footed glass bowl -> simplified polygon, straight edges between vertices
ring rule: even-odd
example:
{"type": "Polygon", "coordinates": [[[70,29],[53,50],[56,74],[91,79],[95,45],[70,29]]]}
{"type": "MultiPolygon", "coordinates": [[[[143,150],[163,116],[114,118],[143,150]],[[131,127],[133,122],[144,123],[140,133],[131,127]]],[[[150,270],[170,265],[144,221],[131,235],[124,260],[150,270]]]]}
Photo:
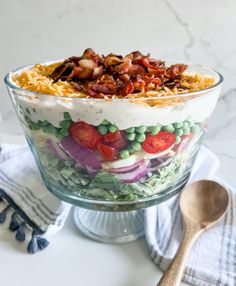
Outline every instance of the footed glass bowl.
{"type": "Polygon", "coordinates": [[[211,87],[200,91],[178,95],[172,95],[164,97],[129,99],[110,99],[72,98],[47,95],[28,91],[18,87],[14,84],[13,77],[29,67],[21,68],[8,74],[5,78],[5,82],[12,100],[18,117],[25,131],[25,135],[48,190],[60,199],[75,205],[74,218],[76,224],[83,233],[92,238],[104,242],[121,243],[133,240],[144,234],[143,209],[164,202],[179,192],[187,182],[204,133],[206,129],[208,120],[214,109],[218,99],[223,78],[219,73],[204,67],[190,65],[187,72],[196,72],[215,77],[215,85],[211,87]]]}

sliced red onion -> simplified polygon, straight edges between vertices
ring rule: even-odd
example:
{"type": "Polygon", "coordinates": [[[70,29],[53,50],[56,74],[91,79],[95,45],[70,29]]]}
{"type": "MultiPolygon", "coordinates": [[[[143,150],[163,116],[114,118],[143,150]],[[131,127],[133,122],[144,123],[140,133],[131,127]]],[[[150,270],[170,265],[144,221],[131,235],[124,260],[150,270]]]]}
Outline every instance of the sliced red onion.
{"type": "Polygon", "coordinates": [[[144,163],[144,160],[140,160],[142,161],[139,161],[135,163],[132,165],[124,167],[116,168],[112,168],[109,170],[107,171],[114,173],[125,173],[133,171],[138,168],[138,167],[144,163]]]}
{"type": "Polygon", "coordinates": [[[101,169],[101,164],[100,162],[95,155],[93,151],[77,143],[69,136],[65,138],[60,142],[60,147],[81,167],[92,173],[101,169]]]}
{"type": "Polygon", "coordinates": [[[151,167],[151,168],[156,166],[164,162],[171,157],[169,156],[162,156],[162,157],[151,159],[150,162],[149,167],[151,167]]]}
{"type": "Polygon", "coordinates": [[[146,164],[143,164],[138,167],[138,168],[131,172],[125,173],[123,173],[117,174],[121,181],[125,183],[131,183],[136,182],[143,178],[147,175],[148,169],[146,164]]]}
{"type": "Polygon", "coordinates": [[[163,167],[168,165],[173,159],[174,158],[170,157],[165,160],[166,161],[160,162],[160,163],[153,166],[150,166],[148,169],[148,171],[155,171],[163,167]]]}

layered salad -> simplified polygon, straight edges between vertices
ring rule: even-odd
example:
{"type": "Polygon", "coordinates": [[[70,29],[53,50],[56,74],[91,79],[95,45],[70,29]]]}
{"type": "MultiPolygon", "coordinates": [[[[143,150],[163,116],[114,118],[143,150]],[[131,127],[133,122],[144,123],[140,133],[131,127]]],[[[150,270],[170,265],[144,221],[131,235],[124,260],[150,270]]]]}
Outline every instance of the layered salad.
{"type": "Polygon", "coordinates": [[[12,84],[20,88],[14,94],[14,99],[18,114],[24,126],[29,144],[32,148],[44,179],[47,185],[83,197],[107,200],[135,200],[159,194],[175,186],[185,176],[189,174],[193,159],[199,147],[199,143],[206,127],[207,121],[215,106],[218,96],[218,91],[211,90],[217,81],[215,77],[192,70],[185,64],[168,64],[164,61],[155,59],[148,55],[144,55],[137,51],[124,56],[110,54],[105,56],[97,54],[91,49],[86,49],[82,55],[51,63],[41,64],[22,69],[11,75],[12,84]]]}

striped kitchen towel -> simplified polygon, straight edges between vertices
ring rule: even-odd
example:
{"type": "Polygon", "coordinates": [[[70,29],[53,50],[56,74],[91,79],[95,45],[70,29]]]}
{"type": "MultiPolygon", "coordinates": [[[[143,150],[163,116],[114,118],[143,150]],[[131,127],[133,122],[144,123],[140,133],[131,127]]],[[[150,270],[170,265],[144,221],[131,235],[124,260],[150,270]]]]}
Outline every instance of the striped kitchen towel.
{"type": "Polygon", "coordinates": [[[4,223],[8,212],[11,217],[9,228],[11,231],[15,233],[15,236],[18,241],[25,241],[26,237],[25,232],[26,227],[31,230],[32,236],[28,243],[27,249],[29,253],[34,253],[45,248],[49,244],[45,237],[58,231],[62,228],[70,210],[70,205],[61,201],[49,193],[44,185],[28,146],[22,146],[2,144],[0,146],[0,223],[4,223]]]}
{"type": "MultiPolygon", "coordinates": [[[[192,285],[203,286],[215,285],[220,286],[236,286],[236,190],[220,181],[214,174],[219,165],[219,162],[216,156],[206,148],[201,147],[191,175],[190,181],[201,179],[211,179],[219,182],[224,185],[228,189],[230,196],[230,204],[227,212],[224,218],[216,225],[201,236],[194,245],[190,253],[186,266],[183,278],[183,281],[192,285]]],[[[146,239],[150,250],[151,256],[155,264],[159,266],[162,270],[166,270],[171,260],[174,256],[180,244],[183,233],[182,222],[180,214],[178,196],[168,201],[159,205],[146,210],[145,224],[146,230],[146,239]]]]}

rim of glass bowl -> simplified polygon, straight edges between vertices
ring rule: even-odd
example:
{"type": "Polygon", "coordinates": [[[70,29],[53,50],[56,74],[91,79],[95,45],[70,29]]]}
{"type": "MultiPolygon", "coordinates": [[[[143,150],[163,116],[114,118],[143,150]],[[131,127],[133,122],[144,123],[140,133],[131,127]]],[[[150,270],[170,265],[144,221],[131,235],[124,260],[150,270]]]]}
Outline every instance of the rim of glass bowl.
{"type": "MultiPolygon", "coordinates": [[[[54,95],[46,94],[38,92],[34,92],[20,87],[13,83],[12,76],[18,74],[23,71],[27,69],[31,68],[35,65],[33,64],[29,65],[25,65],[10,72],[5,76],[4,80],[5,84],[13,90],[17,91],[22,94],[31,96],[29,95],[39,96],[40,94],[40,98],[44,99],[48,97],[58,99],[69,99],[75,101],[108,101],[106,100],[121,102],[126,101],[135,100],[136,98],[115,98],[111,99],[97,98],[88,97],[90,98],[79,98],[75,97],[54,95]]],[[[159,100],[172,99],[184,97],[190,97],[194,95],[201,95],[202,93],[209,92],[217,88],[223,83],[224,79],[221,73],[215,70],[202,65],[198,65],[185,62],[188,66],[188,70],[190,67],[192,70],[197,69],[201,69],[205,70],[204,74],[210,73],[211,74],[213,73],[217,80],[214,85],[204,89],[192,92],[185,93],[181,94],[175,94],[167,96],[141,97],[137,98],[139,100],[154,100],[152,99],[159,100]]],[[[48,61],[41,62],[39,63],[43,65],[47,65],[63,61],[61,60],[48,61]]],[[[164,60],[168,63],[173,64],[177,62],[173,60],[164,60]]]]}

